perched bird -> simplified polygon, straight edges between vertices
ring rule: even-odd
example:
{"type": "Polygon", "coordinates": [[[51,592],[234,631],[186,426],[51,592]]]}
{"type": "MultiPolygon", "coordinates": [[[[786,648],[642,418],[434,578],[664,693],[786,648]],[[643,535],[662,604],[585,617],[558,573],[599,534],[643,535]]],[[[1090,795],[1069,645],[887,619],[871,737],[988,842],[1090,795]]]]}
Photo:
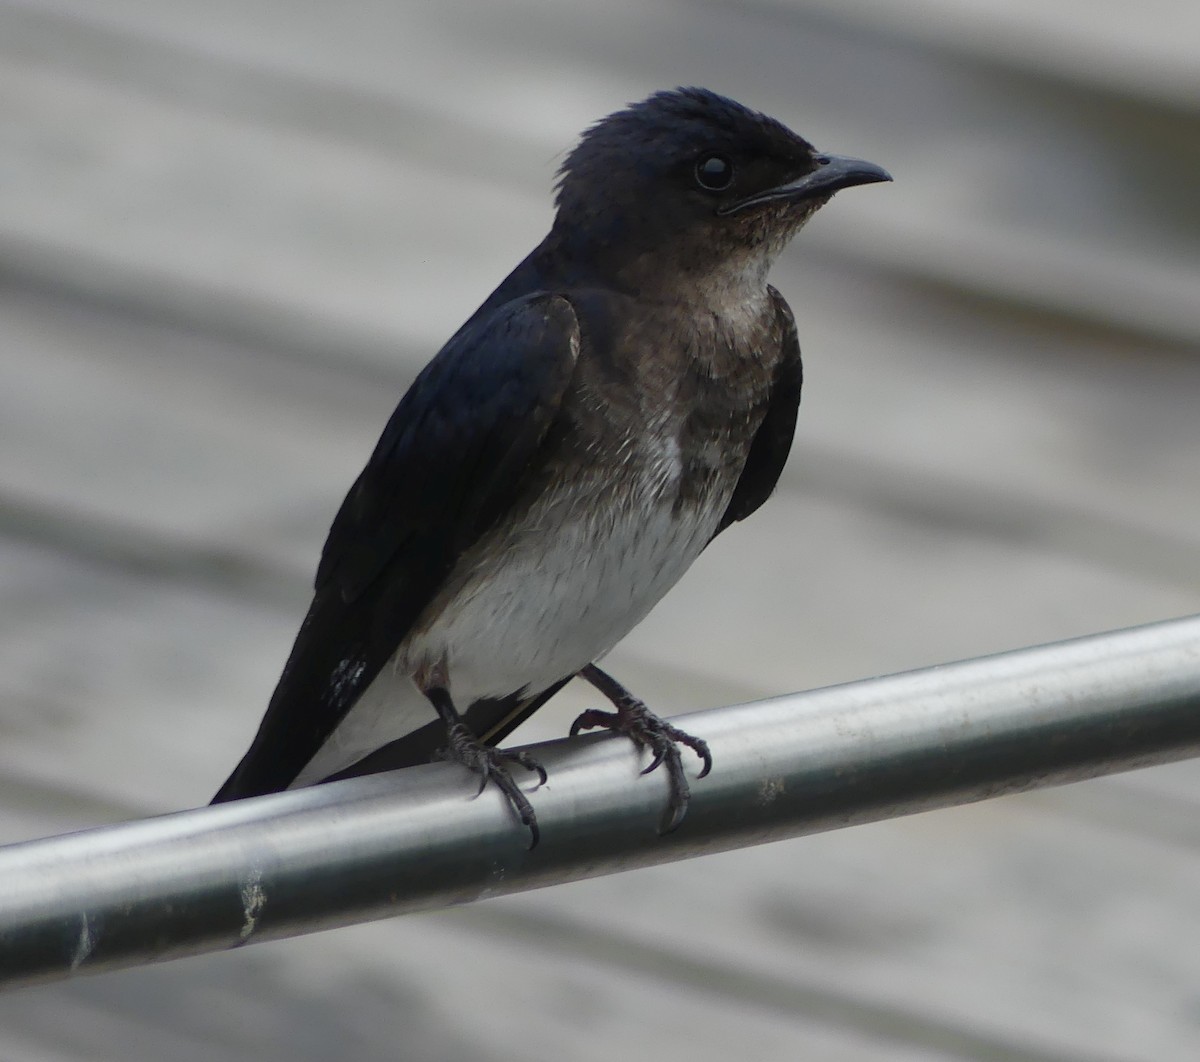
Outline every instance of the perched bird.
{"type": "Polygon", "coordinates": [[[494,747],[576,674],[613,702],[615,712],[585,711],[571,730],[601,726],[625,733],[669,772],[670,798],[663,829],[678,826],[689,800],[680,745],[712,764],[705,744],[663,721],[595,664],[643,618],[720,532],[754,512],[773,491],[791,446],[801,389],[800,353],[791,310],[766,279],[771,263],[811,215],[840,189],[891,179],[883,169],[865,161],[823,154],[782,124],[710,91],[686,88],[654,94],[588,128],[561,168],[552,230],[445,345],[406,392],[333,522],[315,577],[315,595],[256,737],[213,803],[443,758],[458,761],[499,787],[537,842],[534,810],[511,775],[516,766],[546,776],[531,756],[494,747]]]}

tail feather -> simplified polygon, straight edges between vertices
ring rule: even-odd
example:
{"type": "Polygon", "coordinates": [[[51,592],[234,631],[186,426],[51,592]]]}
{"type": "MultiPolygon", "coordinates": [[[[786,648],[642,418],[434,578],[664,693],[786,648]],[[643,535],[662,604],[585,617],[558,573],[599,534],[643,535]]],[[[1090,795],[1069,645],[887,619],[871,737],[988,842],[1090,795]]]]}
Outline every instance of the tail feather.
{"type": "Polygon", "coordinates": [[[351,707],[376,678],[390,654],[371,637],[368,609],[348,610],[332,594],[318,593],[299,631],[288,660],[251,746],[212,801],[218,803],[287,789],[331,735],[351,707]]]}

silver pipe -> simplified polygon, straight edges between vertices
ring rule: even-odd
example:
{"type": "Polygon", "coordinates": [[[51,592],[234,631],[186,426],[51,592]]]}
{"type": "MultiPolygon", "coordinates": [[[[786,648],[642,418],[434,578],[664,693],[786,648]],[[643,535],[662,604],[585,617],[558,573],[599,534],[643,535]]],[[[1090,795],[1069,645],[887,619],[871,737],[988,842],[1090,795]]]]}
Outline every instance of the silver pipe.
{"type": "Polygon", "coordinates": [[[541,845],[528,852],[528,836],[496,791],[472,799],[475,781],[456,765],[430,765],[0,848],[0,983],[31,983],[188,955],[453,904],[1186,758],[1200,754],[1200,615],[1122,631],[689,715],[680,724],[710,744],[715,766],[710,777],[694,782],[691,809],[677,833],[659,837],[656,828],[667,796],[662,772],[639,776],[640,761],[627,740],[606,735],[555,741],[534,748],[551,780],[531,795],[541,826],[541,845]]]}

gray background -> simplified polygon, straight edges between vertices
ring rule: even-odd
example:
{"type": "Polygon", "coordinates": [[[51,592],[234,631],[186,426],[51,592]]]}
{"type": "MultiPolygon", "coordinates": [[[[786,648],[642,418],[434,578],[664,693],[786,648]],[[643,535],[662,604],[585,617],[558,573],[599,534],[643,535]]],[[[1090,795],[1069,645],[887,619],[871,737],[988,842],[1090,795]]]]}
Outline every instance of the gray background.
{"type": "MultiPolygon", "coordinates": [[[[673,84],[704,84],[778,116],[822,147],[885,164],[897,183],[841,195],[803,234],[773,274],[798,316],[809,376],[794,457],[773,503],[710,549],[683,583],[610,659],[613,670],[663,712],[675,713],[1200,610],[1199,367],[1200,8],[1189,0],[1119,3],[921,0],[615,0],[609,3],[218,0],[0,0],[0,839],[9,841],[204,803],[246,747],[291,642],[328,522],[410,377],[549,225],[552,173],[581,127],[628,101],[673,84]]],[[[0,998],[2,1059],[447,1059],[1171,1060],[1196,1058],[1200,1041],[1200,768],[1184,765],[348,930],[0,998]]],[[[559,736],[590,694],[570,689],[517,737],[559,736]]]]}

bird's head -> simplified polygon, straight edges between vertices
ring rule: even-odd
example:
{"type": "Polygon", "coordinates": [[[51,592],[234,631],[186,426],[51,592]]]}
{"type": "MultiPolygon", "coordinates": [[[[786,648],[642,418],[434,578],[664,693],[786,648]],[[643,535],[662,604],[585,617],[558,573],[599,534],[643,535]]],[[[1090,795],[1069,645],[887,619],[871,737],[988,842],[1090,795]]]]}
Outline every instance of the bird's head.
{"type": "Polygon", "coordinates": [[[559,171],[557,214],[551,238],[563,252],[603,274],[603,279],[638,288],[656,284],[657,277],[691,278],[692,283],[736,273],[761,284],[772,260],[812,214],[840,189],[892,179],[880,166],[860,160],[824,154],[777,121],[703,88],[684,88],[657,93],[603,119],[586,131],[559,171]]]}

